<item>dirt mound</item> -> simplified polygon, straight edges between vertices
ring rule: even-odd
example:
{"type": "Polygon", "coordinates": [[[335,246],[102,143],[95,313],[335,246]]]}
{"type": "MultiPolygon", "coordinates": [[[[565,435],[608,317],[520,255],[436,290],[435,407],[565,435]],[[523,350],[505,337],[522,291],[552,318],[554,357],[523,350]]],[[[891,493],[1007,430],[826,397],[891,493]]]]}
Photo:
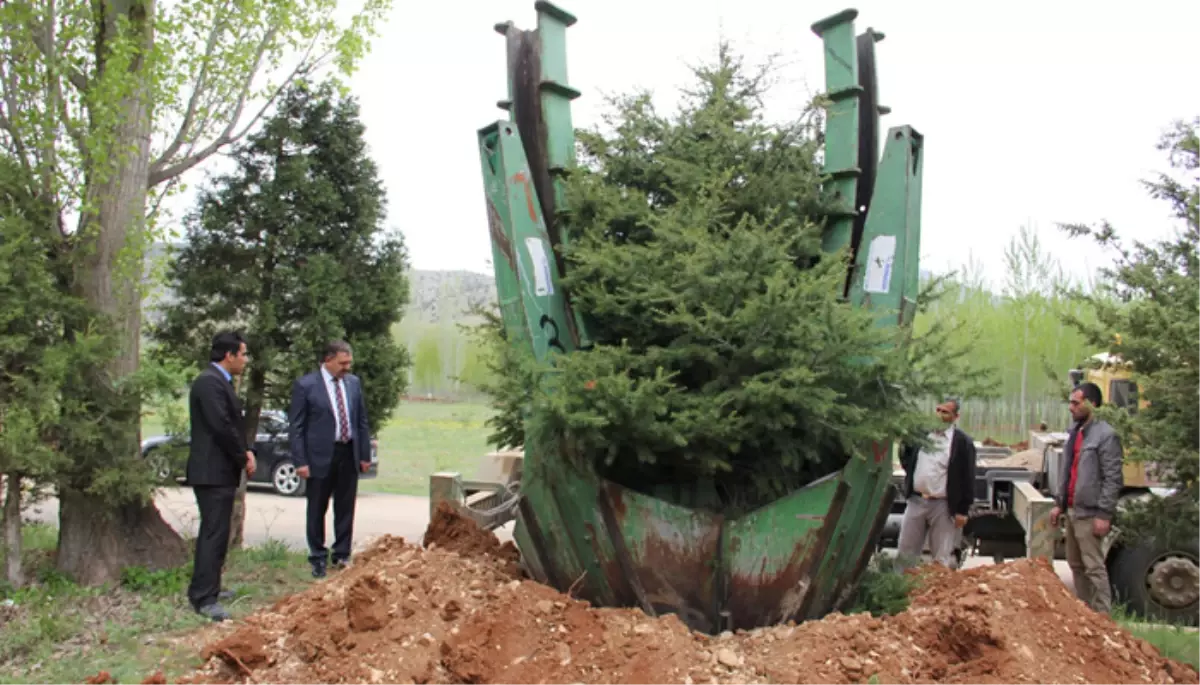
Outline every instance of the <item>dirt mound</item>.
{"type": "Polygon", "coordinates": [[[1026,449],[1022,451],[1018,451],[1008,455],[1000,457],[981,456],[978,460],[979,464],[993,468],[1022,468],[1034,471],[1041,471],[1044,458],[1043,453],[1037,450],[1026,449]]]}
{"type": "Polygon", "coordinates": [[[439,547],[459,554],[466,557],[478,557],[482,555],[490,555],[511,562],[511,571],[515,574],[520,555],[516,547],[511,541],[501,544],[495,535],[479,527],[474,521],[458,512],[447,503],[441,502],[437,507],[423,537],[423,545],[427,548],[439,547]]]}
{"type": "Polygon", "coordinates": [[[505,682],[621,683],[630,682],[698,683],[703,682],[1030,682],[1195,683],[1199,677],[1192,668],[1163,659],[1152,646],[1126,633],[1109,618],[1090,611],[1068,592],[1046,561],[1022,560],[954,573],[937,567],[928,571],[907,612],[881,620],[862,614],[712,637],[691,632],[674,616],[652,618],[635,609],[598,609],[535,582],[512,577],[511,560],[489,553],[466,557],[437,544],[425,550],[387,536],[363,553],[351,568],[256,615],[206,650],[207,663],[189,682],[470,683],[505,682]]]}
{"type": "Polygon", "coordinates": [[[1029,444],[1028,440],[1018,442],[1009,444],[998,441],[990,437],[987,437],[979,443],[984,446],[993,447],[1007,447],[1015,451],[1023,451],[1029,449],[1029,444]]]}

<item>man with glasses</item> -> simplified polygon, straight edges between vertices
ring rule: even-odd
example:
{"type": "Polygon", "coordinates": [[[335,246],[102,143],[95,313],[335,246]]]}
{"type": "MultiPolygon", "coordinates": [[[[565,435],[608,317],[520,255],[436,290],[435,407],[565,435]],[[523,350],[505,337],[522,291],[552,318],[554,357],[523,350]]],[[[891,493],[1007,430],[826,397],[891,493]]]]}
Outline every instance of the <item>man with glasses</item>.
{"type": "Polygon", "coordinates": [[[1056,498],[1056,505],[1050,512],[1052,526],[1057,526],[1061,517],[1066,514],[1065,536],[1067,560],[1072,572],[1077,596],[1097,612],[1108,613],[1111,609],[1111,591],[1102,543],[1110,531],[1123,483],[1123,449],[1119,438],[1110,424],[1095,417],[1093,409],[1102,405],[1102,395],[1099,387],[1091,382],[1081,384],[1072,391],[1067,405],[1075,423],[1070,430],[1063,452],[1064,457],[1059,482],[1063,484],[1056,498]]]}
{"type": "Polygon", "coordinates": [[[935,411],[942,425],[929,434],[930,446],[923,448],[913,445],[902,447],[901,463],[905,473],[904,492],[907,502],[898,542],[898,553],[903,565],[921,557],[927,535],[933,560],[949,568],[955,568],[954,551],[959,542],[962,528],[966,525],[974,494],[976,452],[973,439],[955,426],[961,406],[957,399],[948,399],[936,407],[935,411]]]}

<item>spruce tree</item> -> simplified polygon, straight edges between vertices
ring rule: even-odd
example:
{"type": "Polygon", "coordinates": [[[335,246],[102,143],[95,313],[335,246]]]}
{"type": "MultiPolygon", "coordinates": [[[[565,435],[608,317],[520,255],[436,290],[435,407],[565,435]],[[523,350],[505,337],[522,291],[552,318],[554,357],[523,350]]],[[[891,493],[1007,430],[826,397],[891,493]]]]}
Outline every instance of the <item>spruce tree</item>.
{"type": "Polygon", "coordinates": [[[866,452],[871,442],[922,434],[930,419],[916,404],[922,397],[971,388],[980,375],[964,363],[964,350],[947,346],[947,332],[937,325],[920,339],[907,340],[908,331],[875,326],[875,313],[848,304],[842,296],[849,254],[822,254],[821,239],[829,209],[822,197],[820,107],[812,107],[796,120],[773,124],[762,114],[770,68],[749,71],[727,45],[721,45],[715,64],[694,69],[695,82],[675,116],[661,116],[646,92],[612,100],[611,132],[580,131],[581,162],[569,179],[565,284],[595,343],[589,350],[552,358],[552,371],[534,369],[528,359],[504,347],[494,321],[489,333],[498,346],[491,363],[499,375],[490,388],[501,411],[495,422],[497,441],[514,442],[537,430],[536,440],[626,486],[725,511],[752,508],[841,468],[852,455],[866,452]]]}
{"type": "Polygon", "coordinates": [[[405,390],[409,354],[391,335],[408,301],[405,248],[400,234],[385,230],[385,192],[363,138],[364,129],[355,99],[338,97],[330,84],[313,87],[301,84],[287,91],[273,117],[232,154],[238,168],[201,193],[195,210],[187,217],[187,242],[168,265],[168,284],[177,300],[165,307],[164,319],[153,328],[153,336],[167,356],[206,364],[210,339],[217,329],[236,328],[246,335],[251,358],[241,389],[246,399],[246,433],[253,437],[262,408],[287,408],[292,381],[317,367],[324,344],[333,339],[345,338],[355,350],[355,373],[361,375],[372,432],[385,423],[405,390]]]}
{"type": "Polygon", "coordinates": [[[1089,236],[1115,252],[1115,265],[1101,270],[1098,288],[1092,293],[1076,291],[1073,297],[1087,305],[1095,318],[1072,317],[1068,320],[1096,346],[1130,363],[1146,408],[1133,412],[1111,408],[1101,413],[1118,428],[1129,460],[1142,462],[1176,491],[1171,496],[1132,503],[1119,522],[1129,539],[1155,538],[1164,544],[1194,546],[1200,531],[1200,370],[1200,258],[1197,253],[1200,242],[1200,117],[1175,123],[1160,141],[1159,149],[1165,151],[1174,173],[1162,173],[1144,184],[1153,198],[1165,201],[1178,225],[1172,235],[1161,240],[1125,242],[1118,238],[1113,227],[1106,223],[1094,228],[1076,224],[1062,227],[1074,236],[1089,236]]]}

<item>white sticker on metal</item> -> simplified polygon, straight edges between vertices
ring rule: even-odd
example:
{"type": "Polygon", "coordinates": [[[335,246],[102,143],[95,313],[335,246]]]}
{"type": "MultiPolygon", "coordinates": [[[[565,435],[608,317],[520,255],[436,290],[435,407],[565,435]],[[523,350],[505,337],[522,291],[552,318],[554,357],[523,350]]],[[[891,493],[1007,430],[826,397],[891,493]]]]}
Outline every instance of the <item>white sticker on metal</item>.
{"type": "Polygon", "coordinates": [[[875,237],[871,242],[869,248],[863,286],[864,293],[885,293],[889,291],[896,245],[896,237],[884,235],[875,237]]]}
{"type": "Polygon", "coordinates": [[[535,295],[540,296],[553,295],[554,291],[549,255],[543,240],[537,237],[528,237],[524,240],[533,265],[533,273],[535,284],[535,295]]]}

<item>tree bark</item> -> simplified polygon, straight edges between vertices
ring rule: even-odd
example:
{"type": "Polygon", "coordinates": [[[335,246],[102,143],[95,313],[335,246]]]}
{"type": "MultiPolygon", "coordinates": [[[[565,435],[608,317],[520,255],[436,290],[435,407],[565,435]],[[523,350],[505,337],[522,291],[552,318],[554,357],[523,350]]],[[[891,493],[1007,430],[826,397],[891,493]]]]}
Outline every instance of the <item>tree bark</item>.
{"type": "MultiPolygon", "coordinates": [[[[252,449],[257,435],[257,430],[262,408],[262,401],[265,384],[265,369],[257,365],[249,374],[248,396],[245,406],[245,417],[244,422],[246,445],[252,449]]],[[[243,470],[234,505],[230,533],[230,548],[240,548],[244,542],[245,502],[248,486],[248,477],[243,470]]]]}
{"type": "Polygon", "coordinates": [[[6,577],[10,586],[17,588],[24,586],[24,577],[22,564],[21,493],[22,480],[20,476],[11,473],[6,476],[6,492],[3,513],[4,542],[6,550],[6,577]]]}
{"type": "Polygon", "coordinates": [[[133,503],[113,506],[112,502],[74,490],[60,493],[60,528],[57,565],[60,570],[71,575],[79,584],[96,585],[119,580],[122,569],[135,566],[150,569],[161,569],[177,567],[186,561],[188,553],[186,546],[179,534],[166,522],[153,504],[133,503]]]}
{"type": "MultiPolygon", "coordinates": [[[[139,369],[141,311],[138,284],[142,274],[141,246],[144,236],[152,126],[148,73],[143,57],[135,57],[128,69],[135,84],[118,104],[115,122],[92,121],[92,126],[105,126],[112,134],[113,148],[106,169],[89,174],[88,195],[96,205],[96,213],[83,217],[84,247],[76,284],[79,292],[91,307],[108,316],[119,351],[111,363],[89,380],[86,391],[92,393],[91,403],[106,412],[105,420],[118,423],[121,429],[101,456],[105,459],[137,454],[140,441],[140,408],[136,404],[115,417],[108,402],[129,403],[129,397],[118,397],[112,383],[139,369]]],[[[187,558],[187,548],[179,534],[164,520],[152,502],[119,502],[84,491],[89,479],[81,477],[60,485],[60,528],[56,568],[84,585],[118,581],[122,569],[131,565],[157,569],[181,565],[187,558]]],[[[147,52],[153,45],[154,0],[104,0],[98,4],[104,13],[102,29],[96,37],[97,68],[102,71],[111,46],[105,43],[106,37],[128,32],[135,35],[147,52]]]]}

